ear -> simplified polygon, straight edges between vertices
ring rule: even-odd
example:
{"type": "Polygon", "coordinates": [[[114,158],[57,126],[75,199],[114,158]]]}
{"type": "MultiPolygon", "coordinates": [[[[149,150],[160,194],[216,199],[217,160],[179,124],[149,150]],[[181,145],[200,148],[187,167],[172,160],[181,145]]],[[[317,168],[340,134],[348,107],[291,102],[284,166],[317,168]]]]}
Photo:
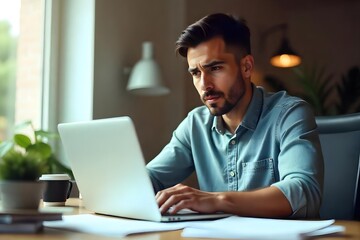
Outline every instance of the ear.
{"type": "Polygon", "coordinates": [[[241,59],[241,72],[243,77],[246,78],[250,78],[254,67],[254,59],[252,55],[247,55],[241,59]]]}

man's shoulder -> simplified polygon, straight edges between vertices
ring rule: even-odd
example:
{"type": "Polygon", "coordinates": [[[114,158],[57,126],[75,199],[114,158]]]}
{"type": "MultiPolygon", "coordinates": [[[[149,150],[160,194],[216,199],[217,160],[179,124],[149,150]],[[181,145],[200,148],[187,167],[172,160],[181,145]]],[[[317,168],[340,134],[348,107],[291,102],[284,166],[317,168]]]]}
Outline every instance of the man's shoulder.
{"type": "Polygon", "coordinates": [[[293,107],[293,106],[302,105],[308,105],[307,102],[299,97],[290,95],[285,91],[271,92],[265,92],[264,90],[264,109],[274,109],[278,108],[282,110],[293,107]]]}
{"type": "Polygon", "coordinates": [[[265,91],[263,97],[264,101],[261,116],[259,119],[259,124],[262,126],[269,126],[270,121],[271,122],[270,126],[281,126],[278,124],[285,124],[285,129],[288,129],[289,124],[297,122],[309,126],[308,129],[313,129],[315,121],[313,110],[311,106],[304,100],[298,97],[290,95],[285,91],[280,91],[275,93],[266,93],[265,91]]]}
{"type": "Polygon", "coordinates": [[[291,116],[300,116],[300,115],[304,118],[313,118],[313,111],[310,105],[304,100],[298,97],[290,95],[285,91],[273,92],[268,92],[261,88],[258,88],[258,91],[261,91],[262,95],[263,101],[260,120],[265,118],[267,123],[271,119],[278,122],[281,118],[285,117],[287,118],[291,116]]]}

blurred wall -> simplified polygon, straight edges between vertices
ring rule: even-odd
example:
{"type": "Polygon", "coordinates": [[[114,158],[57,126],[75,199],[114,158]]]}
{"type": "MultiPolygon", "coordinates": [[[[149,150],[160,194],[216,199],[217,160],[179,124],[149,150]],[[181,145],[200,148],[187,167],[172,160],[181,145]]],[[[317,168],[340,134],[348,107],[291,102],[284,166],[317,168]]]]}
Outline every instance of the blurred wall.
{"type": "Polygon", "coordinates": [[[95,7],[95,41],[94,66],[93,118],[101,118],[128,115],[134,119],[146,160],[152,159],[170,139],[173,130],[192,108],[201,104],[188,73],[186,61],[174,54],[174,44],[178,36],[185,27],[209,13],[218,12],[225,12],[240,16],[246,19],[252,31],[252,40],[253,54],[255,58],[255,73],[253,81],[261,85],[266,85],[262,80],[264,76],[270,74],[278,77],[291,84],[293,73],[291,69],[277,69],[271,66],[268,62],[270,55],[278,48],[281,38],[281,33],[274,33],[263,39],[263,33],[272,26],[282,23],[289,23],[288,36],[293,47],[302,55],[305,66],[319,65],[325,66],[326,70],[338,77],[353,65],[360,65],[360,52],[359,48],[360,38],[360,1],[354,0],[295,0],[291,1],[279,0],[264,1],[260,0],[228,0],[224,1],[212,0],[154,0],[147,2],[140,0],[97,0],[95,7]],[[143,41],[153,41],[155,49],[155,56],[161,66],[165,82],[171,90],[171,94],[159,97],[142,97],[132,95],[125,91],[128,77],[122,72],[125,67],[133,66],[141,57],[141,45],[143,41]]]}
{"type": "Polygon", "coordinates": [[[102,0],[96,2],[94,84],[94,119],[127,115],[133,117],[146,160],[152,159],[169,140],[174,129],[182,119],[184,115],[184,75],[181,62],[175,55],[174,44],[184,25],[184,1],[172,0],[153,0],[145,4],[142,0],[102,0]],[[125,90],[129,75],[124,73],[124,68],[133,66],[141,57],[142,43],[145,41],[152,41],[154,45],[154,55],[161,68],[165,84],[170,88],[171,94],[165,96],[149,97],[132,95],[125,90]]]}

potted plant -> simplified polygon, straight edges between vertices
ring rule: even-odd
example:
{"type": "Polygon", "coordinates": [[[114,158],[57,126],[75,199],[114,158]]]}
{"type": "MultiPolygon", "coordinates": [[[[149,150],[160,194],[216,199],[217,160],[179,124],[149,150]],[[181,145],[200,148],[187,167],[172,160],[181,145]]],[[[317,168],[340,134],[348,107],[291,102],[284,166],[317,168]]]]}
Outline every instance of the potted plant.
{"type": "Polygon", "coordinates": [[[313,108],[315,115],[319,116],[328,115],[340,115],[360,112],[360,67],[358,66],[351,67],[339,80],[334,79],[333,74],[325,74],[325,69],[314,66],[315,67],[309,68],[301,67],[293,68],[296,77],[288,87],[284,83],[284,82],[277,78],[272,76],[266,76],[265,81],[269,84],[273,91],[287,90],[292,95],[301,97],[309,103],[313,108]],[[294,89],[300,89],[300,92],[296,90],[294,89]]]}
{"type": "Polygon", "coordinates": [[[40,200],[42,196],[45,187],[43,182],[38,181],[39,177],[45,173],[67,173],[73,177],[71,170],[61,163],[55,156],[49,143],[49,139],[56,139],[59,135],[43,130],[35,130],[31,122],[29,121],[15,127],[15,133],[11,139],[4,141],[0,143],[0,187],[2,204],[4,209],[31,208],[38,208],[40,200]],[[24,129],[28,127],[28,134],[19,133],[19,130],[24,129]]]}

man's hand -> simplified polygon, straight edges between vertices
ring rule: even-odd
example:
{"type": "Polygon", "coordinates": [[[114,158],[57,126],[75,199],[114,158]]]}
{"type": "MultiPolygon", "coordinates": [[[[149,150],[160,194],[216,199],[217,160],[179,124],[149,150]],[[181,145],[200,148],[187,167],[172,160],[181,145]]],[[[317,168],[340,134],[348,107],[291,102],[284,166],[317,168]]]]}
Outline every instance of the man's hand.
{"type": "Polygon", "coordinates": [[[171,206],[170,214],[176,213],[180,210],[186,208],[199,212],[204,213],[224,212],[242,216],[265,217],[289,217],[292,213],[292,209],[289,202],[281,191],[276,187],[268,187],[252,191],[242,192],[205,192],[180,184],[179,184],[164,190],[160,191],[156,195],[156,199],[162,213],[167,212],[171,206]]]}
{"type": "Polygon", "coordinates": [[[217,193],[204,192],[190,187],[182,184],[178,184],[174,186],[164,190],[160,191],[156,194],[156,199],[158,204],[160,208],[161,213],[164,213],[168,211],[171,206],[170,214],[174,214],[180,210],[186,208],[199,212],[204,213],[213,213],[217,211],[218,195],[217,193]]]}

